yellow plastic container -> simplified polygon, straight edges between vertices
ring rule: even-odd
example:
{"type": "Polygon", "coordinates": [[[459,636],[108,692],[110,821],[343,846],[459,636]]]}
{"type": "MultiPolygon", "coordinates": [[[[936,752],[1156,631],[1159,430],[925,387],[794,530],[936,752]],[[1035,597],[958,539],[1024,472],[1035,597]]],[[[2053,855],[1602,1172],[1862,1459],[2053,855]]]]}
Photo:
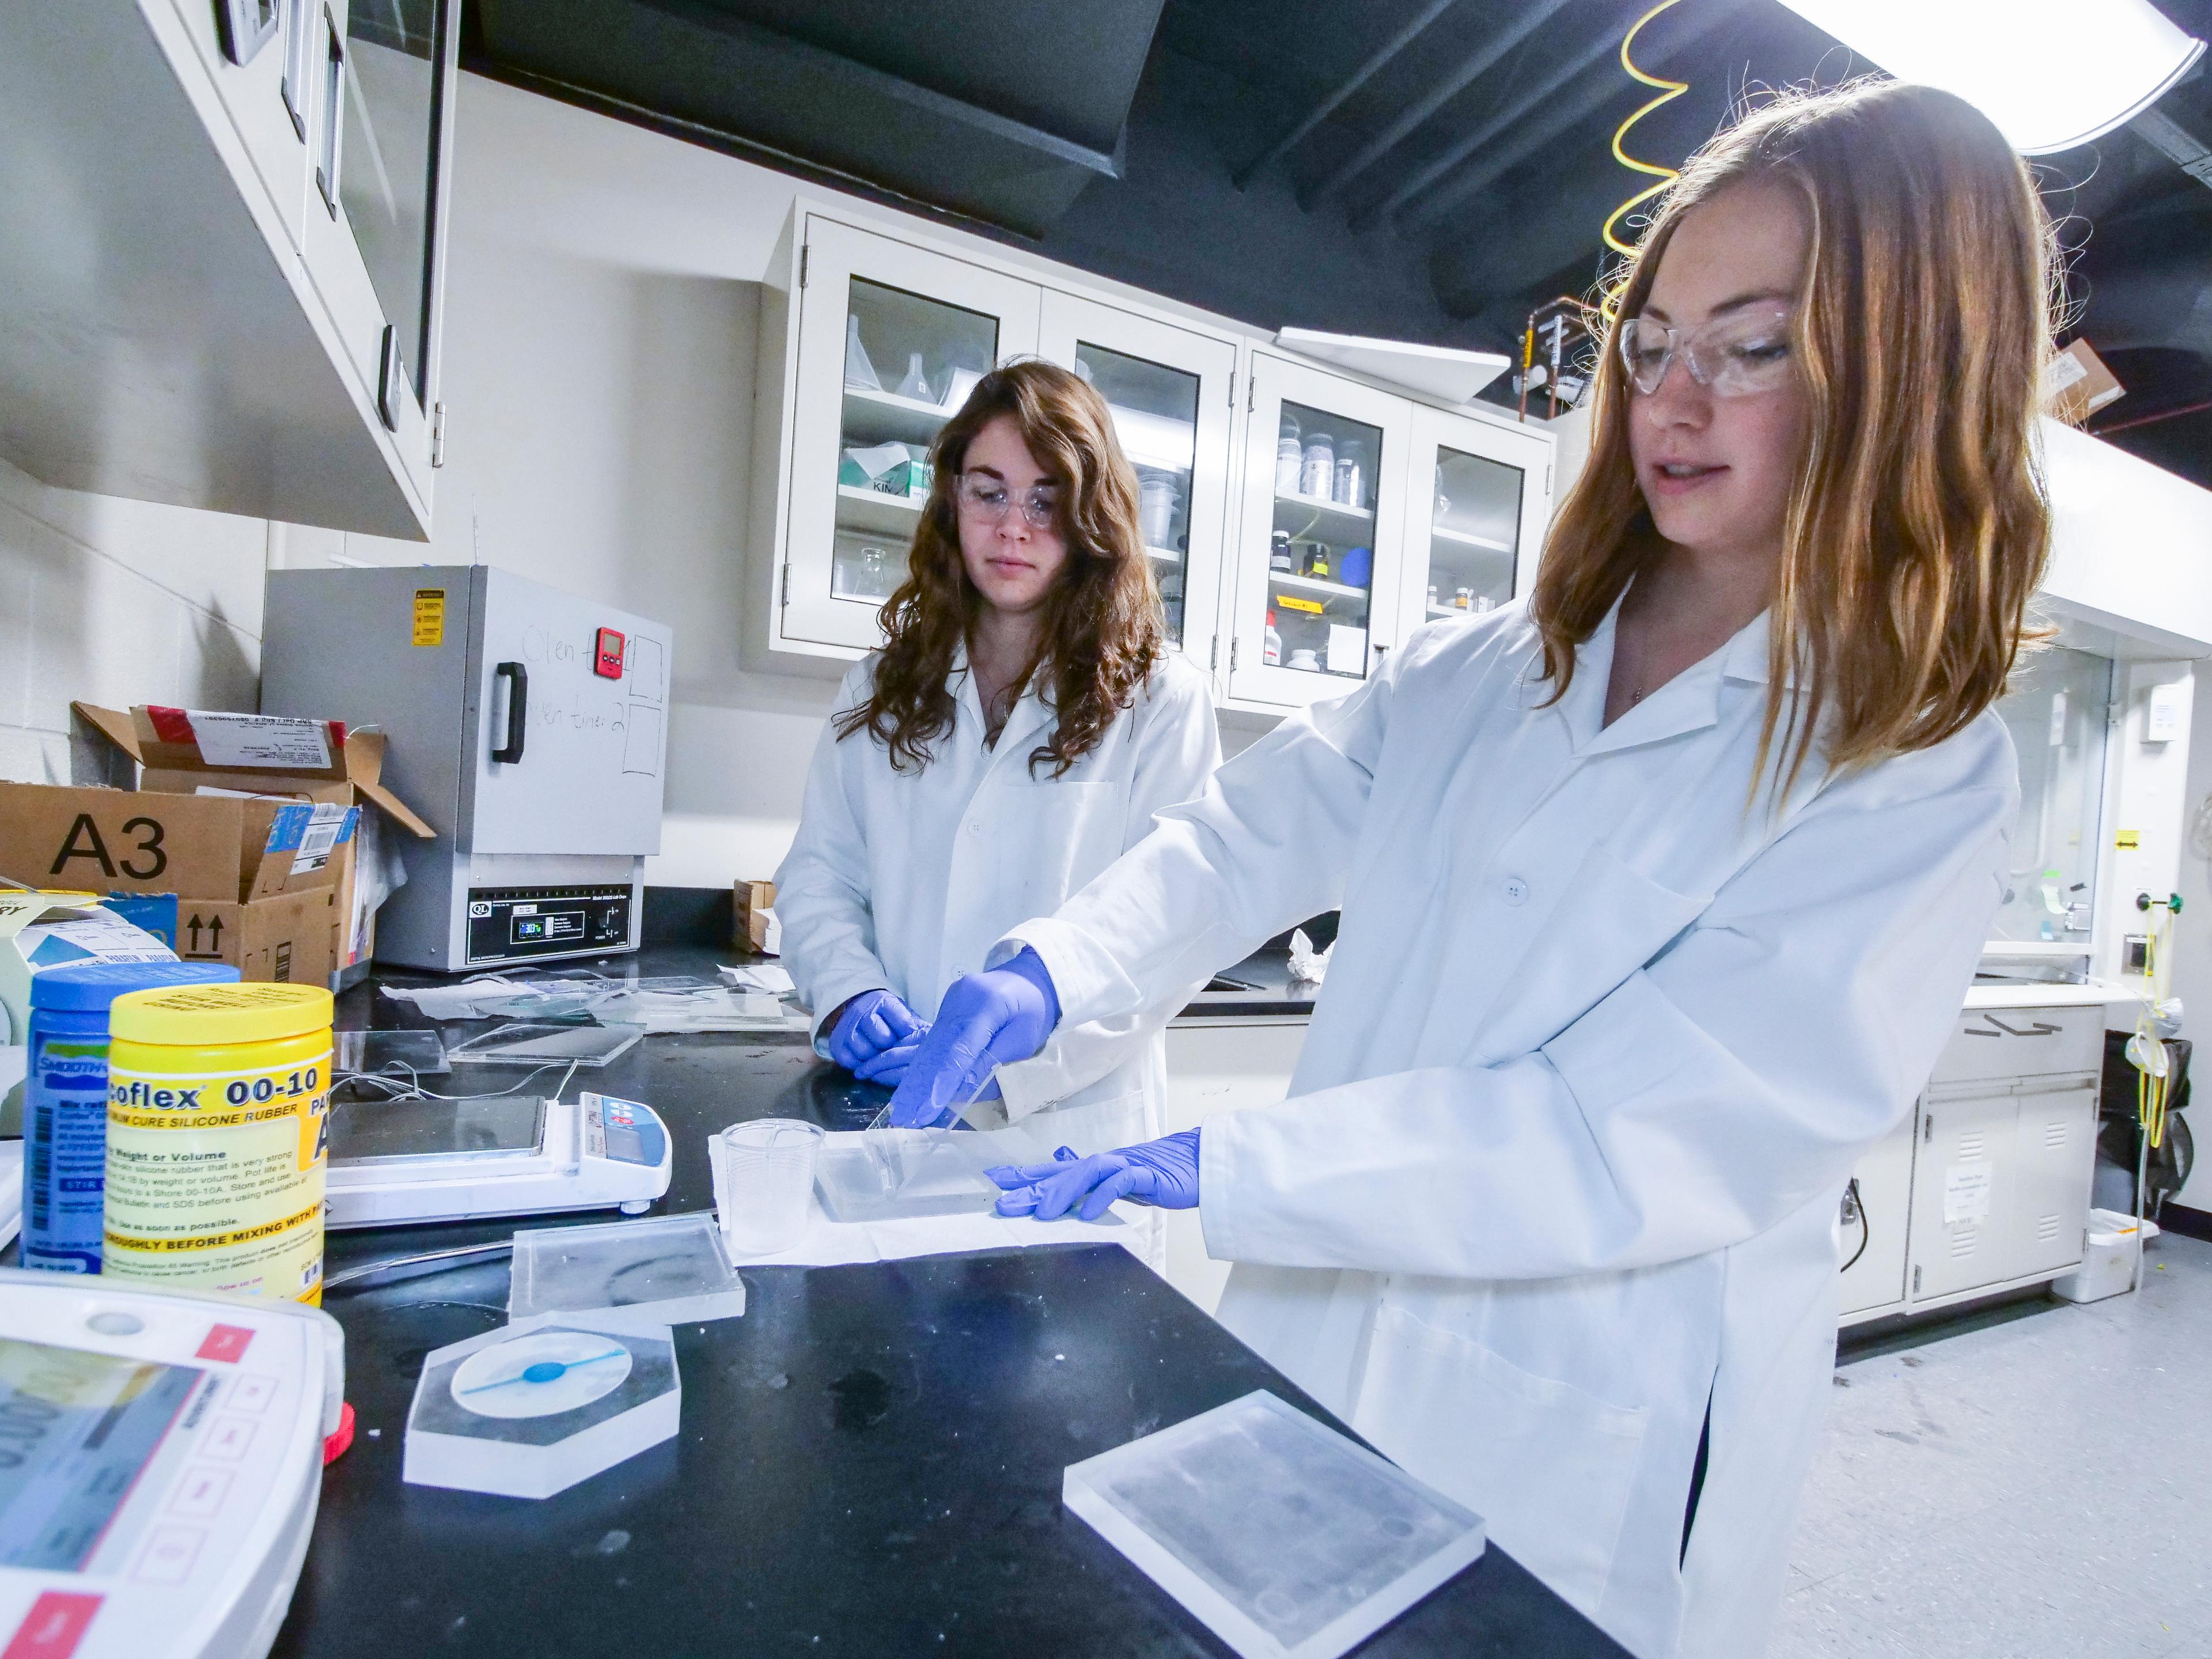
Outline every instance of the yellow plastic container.
{"type": "Polygon", "coordinates": [[[152,1280],[176,1289],[227,1291],[320,1302],[333,1002],[329,991],[308,986],[241,982],[128,993],[112,1005],[102,1273],[120,1278],[152,1280]]]}

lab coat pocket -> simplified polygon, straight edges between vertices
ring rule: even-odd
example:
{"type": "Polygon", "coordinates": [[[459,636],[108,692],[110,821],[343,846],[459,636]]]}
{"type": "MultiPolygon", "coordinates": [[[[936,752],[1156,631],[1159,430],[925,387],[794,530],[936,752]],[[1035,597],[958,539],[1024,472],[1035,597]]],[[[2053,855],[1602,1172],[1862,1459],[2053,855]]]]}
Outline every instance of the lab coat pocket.
{"type": "Polygon", "coordinates": [[[1649,1409],[1609,1404],[1570,1383],[1534,1375],[1475,1341],[1434,1328],[1387,1304],[1380,1308],[1352,1423],[1356,1431],[1407,1470],[1482,1515],[1494,1540],[1585,1615],[1597,1608],[1612,1568],[1650,1417],[1649,1409]]]}
{"type": "Polygon", "coordinates": [[[1127,788],[1113,781],[1025,781],[990,791],[987,805],[993,823],[994,884],[1008,926],[1051,913],[1115,860],[1122,850],[1127,788]]]}

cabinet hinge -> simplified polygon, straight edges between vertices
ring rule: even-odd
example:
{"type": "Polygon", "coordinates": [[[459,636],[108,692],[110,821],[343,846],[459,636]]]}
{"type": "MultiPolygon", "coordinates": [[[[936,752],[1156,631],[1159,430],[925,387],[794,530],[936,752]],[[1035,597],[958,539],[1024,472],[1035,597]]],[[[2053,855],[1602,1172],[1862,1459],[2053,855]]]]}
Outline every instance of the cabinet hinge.
{"type": "Polygon", "coordinates": [[[811,246],[803,244],[801,251],[801,267],[799,276],[799,286],[803,290],[807,284],[811,246]]]}
{"type": "Polygon", "coordinates": [[[1547,500],[1553,493],[1553,465],[1547,462],[1544,489],[1547,500]]]}
{"type": "Polygon", "coordinates": [[[1228,376],[1228,388],[1227,399],[1228,406],[1233,410],[1235,399],[1234,396],[1235,387],[1235,374],[1233,369],[1228,376]]]}
{"type": "Polygon", "coordinates": [[[1232,636],[1230,665],[1233,672],[1237,666],[1240,641],[1232,636]]]}
{"type": "Polygon", "coordinates": [[[433,404],[430,441],[430,465],[434,469],[441,468],[444,464],[447,416],[447,406],[441,399],[433,404]]]}
{"type": "Polygon", "coordinates": [[[1218,648],[1219,641],[1218,635],[1210,641],[1209,659],[1209,669],[1218,669],[1218,665],[1219,653],[1218,648]]]}
{"type": "Polygon", "coordinates": [[[1914,1294],[1917,1295],[1922,1289],[1923,1275],[1923,1267],[1916,1265],[1913,1271],[1912,1282],[1912,1288],[1914,1294]]]}
{"type": "Polygon", "coordinates": [[[1248,371],[1247,380],[1247,414],[1255,412],[1255,380],[1257,377],[1248,371]]]}
{"type": "Polygon", "coordinates": [[[788,608],[791,567],[787,563],[782,568],[781,586],[780,608],[788,608]]]}
{"type": "Polygon", "coordinates": [[[1932,1114],[1924,1114],[1923,1121],[1923,1144],[1932,1144],[1932,1133],[1933,1121],[1932,1114]]]}

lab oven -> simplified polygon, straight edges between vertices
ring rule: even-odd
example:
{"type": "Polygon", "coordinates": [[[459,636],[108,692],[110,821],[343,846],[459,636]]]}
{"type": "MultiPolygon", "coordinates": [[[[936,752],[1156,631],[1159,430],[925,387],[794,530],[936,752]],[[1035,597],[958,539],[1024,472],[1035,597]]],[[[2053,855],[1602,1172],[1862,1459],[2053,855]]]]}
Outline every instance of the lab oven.
{"type": "Polygon", "coordinates": [[[643,859],[659,846],[672,631],[666,626],[487,566],[272,571],[266,584],[262,712],[335,718],[387,734],[385,781],[438,831],[434,842],[399,837],[408,878],[379,911],[374,956],[381,963],[449,972],[635,949],[640,939],[643,859]]]}

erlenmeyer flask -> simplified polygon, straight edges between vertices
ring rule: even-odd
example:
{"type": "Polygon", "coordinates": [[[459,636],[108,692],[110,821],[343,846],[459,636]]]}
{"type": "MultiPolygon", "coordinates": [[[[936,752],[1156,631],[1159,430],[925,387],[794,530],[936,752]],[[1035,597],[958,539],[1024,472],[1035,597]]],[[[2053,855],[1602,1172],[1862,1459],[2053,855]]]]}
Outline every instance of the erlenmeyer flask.
{"type": "Polygon", "coordinates": [[[918,351],[910,353],[908,365],[905,375],[896,389],[898,395],[924,402],[934,401],[924,371],[922,354],[918,351]]]}

